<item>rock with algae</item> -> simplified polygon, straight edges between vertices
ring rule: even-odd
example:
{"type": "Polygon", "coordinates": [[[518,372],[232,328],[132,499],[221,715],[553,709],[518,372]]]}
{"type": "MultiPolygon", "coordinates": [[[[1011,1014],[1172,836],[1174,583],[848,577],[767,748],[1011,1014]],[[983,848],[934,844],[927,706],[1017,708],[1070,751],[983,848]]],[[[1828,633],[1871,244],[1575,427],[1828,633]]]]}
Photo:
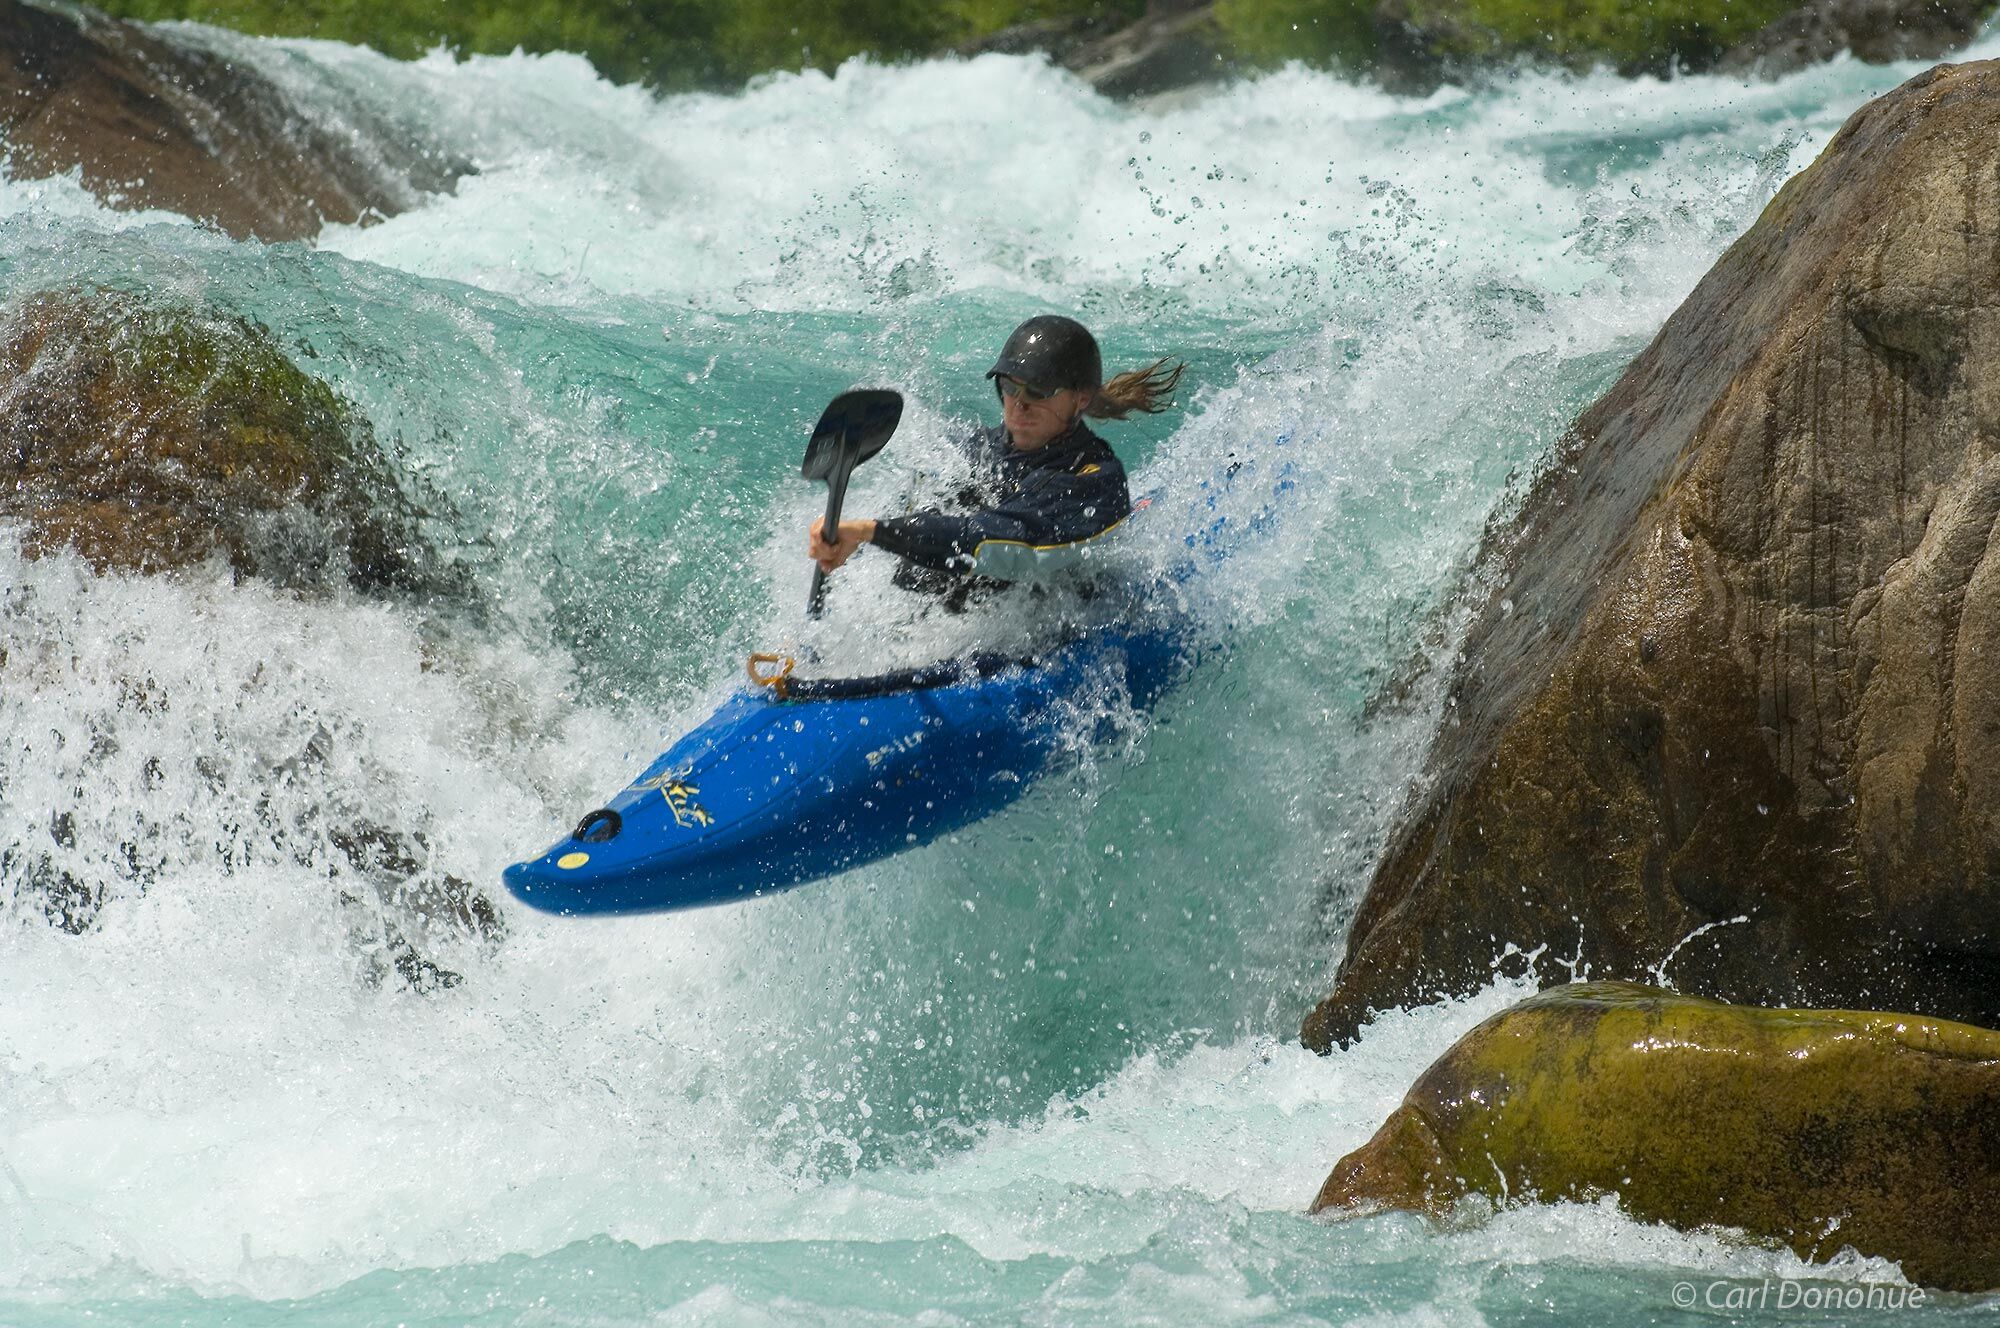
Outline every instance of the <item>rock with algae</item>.
{"type": "MultiPolygon", "coordinates": [[[[108,290],[71,289],[25,299],[0,326],[0,523],[12,524],[30,556],[72,547],[99,572],[163,573],[219,558],[237,574],[308,592],[342,588],[476,610],[469,579],[423,539],[421,509],[405,496],[365,420],[326,385],[292,365],[267,329],[199,306],[108,290]]],[[[422,991],[450,987],[458,977],[426,956],[438,943],[500,936],[503,920],[481,890],[441,867],[415,808],[397,826],[383,826],[351,809],[315,808],[312,824],[296,825],[260,800],[253,815],[264,839],[333,877],[366,942],[374,976],[393,974],[422,991]]],[[[110,898],[147,889],[164,866],[144,819],[94,843],[81,804],[134,762],[108,730],[76,748],[75,804],[48,806],[0,841],[0,884],[65,932],[90,931],[110,898]]],[[[0,639],[0,683],[23,689],[75,667],[59,643],[0,639]]],[[[318,779],[332,737],[321,733],[292,767],[270,777],[318,779]]],[[[143,710],[167,705],[143,676],[120,681],[122,703],[143,710]]],[[[164,779],[174,761],[145,761],[148,779],[164,779]]]]}
{"type": "Polygon", "coordinates": [[[110,290],[71,289],[38,294],[12,308],[0,331],[0,518],[21,524],[29,553],[74,546],[98,570],[167,571],[222,555],[237,572],[299,588],[347,583],[363,591],[464,594],[465,580],[421,537],[421,510],[402,492],[364,419],[323,382],[294,367],[267,330],[250,321],[197,306],[110,290]]]}
{"type": "Polygon", "coordinates": [[[1808,1259],[1825,1259],[1846,1248],[1897,1261],[1912,1281],[1959,1291],[2000,1288],[2000,1032],[1909,1015],[1733,1006],[1624,982],[1554,988],[1486,1020],[1425,1071],[1374,1138],[1339,1161],[1312,1205],[1315,1212],[1350,1214],[1401,1208],[1440,1217],[1468,1195],[1506,1201],[1588,1200],[1611,1193],[1631,1216],[1683,1228],[1728,1227],[1781,1243],[1808,1259]]]}

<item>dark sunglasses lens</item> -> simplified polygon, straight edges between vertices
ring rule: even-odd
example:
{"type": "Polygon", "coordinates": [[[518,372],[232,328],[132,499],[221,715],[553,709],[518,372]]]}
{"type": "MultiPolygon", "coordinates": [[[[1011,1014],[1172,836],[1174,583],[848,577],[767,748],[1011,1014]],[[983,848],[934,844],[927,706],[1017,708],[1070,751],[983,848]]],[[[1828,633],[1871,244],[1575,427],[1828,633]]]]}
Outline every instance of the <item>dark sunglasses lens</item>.
{"type": "Polygon", "coordinates": [[[1002,377],[997,380],[1002,395],[1010,397],[1020,397],[1031,402],[1043,401],[1053,396],[1054,392],[1044,391],[1014,379],[1002,377]]]}

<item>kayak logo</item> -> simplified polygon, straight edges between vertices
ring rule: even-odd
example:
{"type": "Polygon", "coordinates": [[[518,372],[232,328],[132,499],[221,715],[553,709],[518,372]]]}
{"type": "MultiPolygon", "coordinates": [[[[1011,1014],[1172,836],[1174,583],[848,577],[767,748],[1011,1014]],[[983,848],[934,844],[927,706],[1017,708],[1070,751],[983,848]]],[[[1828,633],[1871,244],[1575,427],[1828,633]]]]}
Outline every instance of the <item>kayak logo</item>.
{"type": "Polygon", "coordinates": [[[707,827],[713,823],[713,816],[692,799],[699,791],[698,787],[684,782],[684,777],[669,773],[641,781],[633,786],[637,791],[656,790],[661,792],[677,824],[684,828],[707,827]]]}
{"type": "Polygon", "coordinates": [[[925,735],[921,730],[895,740],[886,745],[867,754],[866,759],[870,767],[876,766],[889,757],[915,750],[924,741],[925,735]]]}

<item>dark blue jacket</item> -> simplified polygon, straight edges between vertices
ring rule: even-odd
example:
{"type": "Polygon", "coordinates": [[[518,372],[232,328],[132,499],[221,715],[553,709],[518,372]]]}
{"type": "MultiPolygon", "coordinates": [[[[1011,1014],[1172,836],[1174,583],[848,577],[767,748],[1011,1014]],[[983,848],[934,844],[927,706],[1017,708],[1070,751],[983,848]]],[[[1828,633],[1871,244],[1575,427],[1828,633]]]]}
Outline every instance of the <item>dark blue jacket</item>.
{"type": "Polygon", "coordinates": [[[1048,567],[1074,557],[1080,546],[1123,521],[1132,509],[1124,468],[1108,445],[1080,421],[1069,433],[1032,452],[1013,449],[1002,426],[978,431],[962,442],[974,467],[974,488],[964,496],[971,510],[954,513],[936,507],[878,521],[873,543],[909,562],[936,571],[961,574],[979,572],[1007,579],[1036,579],[1036,567],[1048,567]]]}

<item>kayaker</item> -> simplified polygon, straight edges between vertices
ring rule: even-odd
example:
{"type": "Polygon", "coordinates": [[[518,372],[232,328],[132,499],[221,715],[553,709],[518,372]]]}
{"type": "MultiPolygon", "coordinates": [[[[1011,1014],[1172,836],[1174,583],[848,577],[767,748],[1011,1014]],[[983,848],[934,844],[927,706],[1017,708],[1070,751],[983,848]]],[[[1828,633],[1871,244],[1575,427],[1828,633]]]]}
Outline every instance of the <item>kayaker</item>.
{"type": "Polygon", "coordinates": [[[841,567],[862,544],[874,544],[903,559],[894,579],[899,586],[944,595],[948,607],[962,607],[967,593],[983,582],[1042,580],[1079,557],[1084,545],[1123,521],[1132,509],[1124,468],[1110,447],[1082,421],[1087,417],[1116,420],[1166,409],[1185,366],[1164,360],[1103,382],[1100,351],[1092,334],[1073,318],[1043,314],[1019,324],[985,376],[994,382],[1001,404],[1003,423],[972,434],[961,443],[972,464],[974,482],[953,501],[894,517],[841,520],[835,538],[827,538],[822,517],[811,524],[808,553],[827,572],[841,567]]]}

